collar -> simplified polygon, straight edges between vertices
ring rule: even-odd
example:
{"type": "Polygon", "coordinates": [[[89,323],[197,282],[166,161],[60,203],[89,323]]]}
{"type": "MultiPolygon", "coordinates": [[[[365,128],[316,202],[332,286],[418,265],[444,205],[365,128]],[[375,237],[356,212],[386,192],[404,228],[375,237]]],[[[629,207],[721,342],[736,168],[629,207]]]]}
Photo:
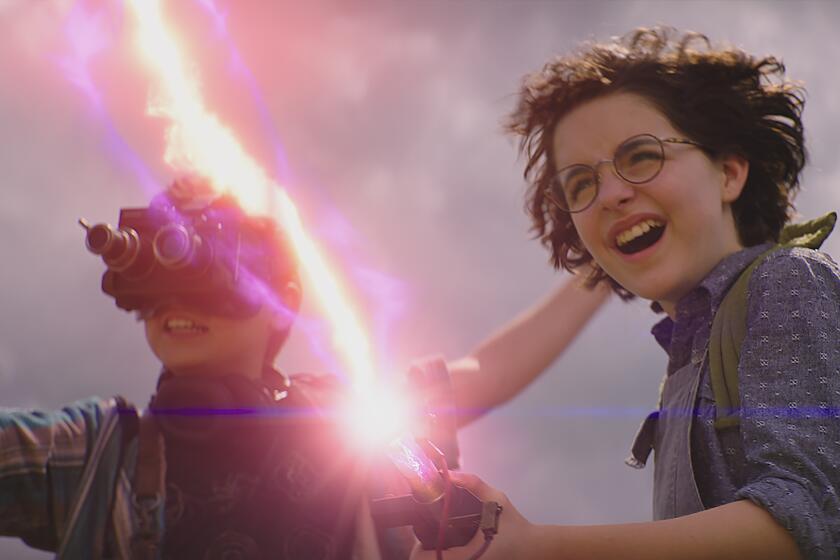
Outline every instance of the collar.
{"type": "MultiPolygon", "coordinates": [[[[749,247],[725,257],[709,274],[699,285],[697,289],[703,289],[708,293],[712,313],[716,312],[722,300],[732,285],[746,268],[759,256],[771,248],[773,244],[768,242],[760,245],[749,247]]],[[[679,309],[681,301],[677,303],[677,308],[679,309]]]]}
{"type": "Polygon", "coordinates": [[[675,309],[675,320],[667,316],[652,327],[651,332],[661,347],[668,353],[675,327],[684,325],[691,317],[695,317],[700,313],[705,313],[709,317],[713,317],[726,293],[742,272],[760,255],[772,247],[772,242],[752,246],[731,254],[722,259],[697,286],[679,300],[675,309]]]}
{"type": "MultiPolygon", "coordinates": [[[[288,389],[291,384],[291,379],[286,374],[270,365],[266,364],[259,381],[268,388],[282,390],[288,389]]],[[[161,384],[175,377],[171,371],[163,367],[156,383],[156,388],[160,389],[161,384]]]]}

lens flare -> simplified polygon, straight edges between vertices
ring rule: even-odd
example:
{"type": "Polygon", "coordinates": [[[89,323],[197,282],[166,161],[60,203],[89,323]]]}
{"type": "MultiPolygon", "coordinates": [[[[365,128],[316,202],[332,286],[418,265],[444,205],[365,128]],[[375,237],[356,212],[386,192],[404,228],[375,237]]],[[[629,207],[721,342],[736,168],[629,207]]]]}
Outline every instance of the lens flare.
{"type": "Polygon", "coordinates": [[[374,369],[369,342],[362,326],[339,281],[314,241],[307,235],[295,206],[284,190],[276,184],[244,149],[233,133],[206,109],[194,71],[183,57],[174,36],[167,27],[158,0],[130,0],[128,4],[136,19],[139,50],[154,77],[155,91],[149,106],[149,113],[168,120],[165,160],[173,169],[206,177],[218,192],[232,194],[248,214],[273,216],[285,230],[294,248],[302,269],[332,328],[332,341],[351,375],[356,395],[363,395],[373,387],[374,369]]]}
{"type": "Polygon", "coordinates": [[[352,443],[364,452],[381,452],[400,438],[410,427],[412,405],[402,394],[385,385],[371,385],[365,392],[356,394],[347,404],[344,415],[347,420],[346,431],[352,443]]]}

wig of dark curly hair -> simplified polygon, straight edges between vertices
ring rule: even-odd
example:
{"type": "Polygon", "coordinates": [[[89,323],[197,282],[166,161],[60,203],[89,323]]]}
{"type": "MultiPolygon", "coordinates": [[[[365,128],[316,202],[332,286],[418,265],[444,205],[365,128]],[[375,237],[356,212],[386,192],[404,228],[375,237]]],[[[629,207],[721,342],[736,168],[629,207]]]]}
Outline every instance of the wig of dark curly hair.
{"type": "Polygon", "coordinates": [[[706,36],[694,32],[679,33],[671,28],[638,29],[610,43],[586,45],[580,52],[551,60],[538,72],[525,76],[516,107],[506,124],[507,130],[520,138],[520,152],[528,156],[524,174],[529,185],[525,203],[535,236],[550,250],[553,267],[569,270],[592,268],[587,277],[589,285],[607,280],[624,300],[634,297],[598,267],[583,245],[569,216],[544,196],[555,176],[553,135],[556,125],[564,116],[582,103],[612,93],[622,92],[639,94],[665,115],[676,129],[701,145],[710,157],[724,154],[741,156],[751,164],[744,191],[732,206],[739,238],[744,247],[778,239],[780,231],[793,214],[792,200],[799,186],[799,175],[807,160],[801,116],[804,105],[804,88],[784,79],[785,65],[773,56],[758,58],[732,46],[713,47],[706,36]]]}

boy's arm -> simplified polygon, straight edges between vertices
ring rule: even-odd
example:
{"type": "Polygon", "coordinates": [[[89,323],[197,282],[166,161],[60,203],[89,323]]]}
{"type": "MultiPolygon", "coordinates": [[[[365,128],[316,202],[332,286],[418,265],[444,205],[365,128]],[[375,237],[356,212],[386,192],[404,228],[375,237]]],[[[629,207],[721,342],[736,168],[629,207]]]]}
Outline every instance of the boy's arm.
{"type": "Polygon", "coordinates": [[[94,440],[108,402],[97,399],[87,399],[53,412],[11,409],[0,409],[0,535],[20,537],[32,546],[53,550],[57,545],[85,463],[87,451],[94,440]]]}
{"type": "Polygon", "coordinates": [[[456,404],[460,412],[458,422],[462,426],[476,419],[485,411],[511,399],[541,374],[564,351],[608,297],[610,288],[602,284],[592,289],[585,288],[580,280],[576,279],[567,282],[545,299],[510,322],[476,347],[469,355],[448,364],[456,404]]]}

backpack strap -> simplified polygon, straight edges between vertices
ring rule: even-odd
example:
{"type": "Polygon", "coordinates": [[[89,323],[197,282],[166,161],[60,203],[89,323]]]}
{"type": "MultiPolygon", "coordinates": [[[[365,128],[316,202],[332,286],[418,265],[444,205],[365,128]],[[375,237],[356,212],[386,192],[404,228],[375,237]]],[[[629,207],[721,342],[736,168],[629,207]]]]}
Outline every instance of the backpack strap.
{"type": "Polygon", "coordinates": [[[741,346],[746,336],[747,326],[747,316],[748,290],[752,273],[766,258],[779,249],[797,247],[818,249],[834,228],[838,215],[833,212],[819,218],[803,223],[786,226],[781,233],[779,243],[757,257],[740,275],[728,291],[715,315],[711,329],[709,344],[709,356],[710,378],[717,410],[715,426],[718,430],[737,426],[740,422],[740,399],[738,381],[738,370],[741,346]]]}
{"type": "Polygon", "coordinates": [[[747,301],[749,284],[753,271],[771,254],[781,247],[777,245],[759,255],[740,275],[728,291],[716,313],[712,324],[709,343],[709,357],[710,379],[716,406],[715,429],[722,429],[737,426],[740,421],[740,399],[738,383],[738,368],[741,346],[746,335],[747,325],[747,301]]]}

